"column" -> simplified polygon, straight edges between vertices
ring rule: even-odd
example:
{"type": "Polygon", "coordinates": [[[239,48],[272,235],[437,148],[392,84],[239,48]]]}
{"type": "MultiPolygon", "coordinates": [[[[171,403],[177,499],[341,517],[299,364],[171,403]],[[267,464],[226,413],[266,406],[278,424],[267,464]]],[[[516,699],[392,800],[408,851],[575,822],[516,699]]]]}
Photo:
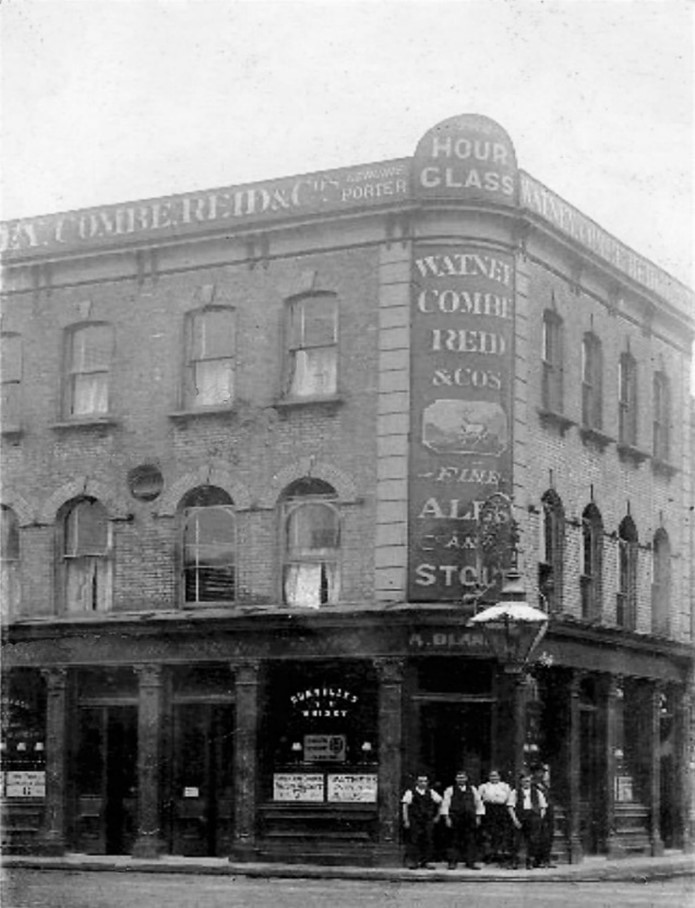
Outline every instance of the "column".
{"type": "Polygon", "coordinates": [[[606,840],[606,850],[609,858],[623,857],[625,853],[621,845],[617,834],[616,825],[615,791],[616,769],[616,749],[619,745],[618,710],[618,702],[623,696],[620,676],[609,676],[606,682],[605,709],[606,735],[605,739],[606,755],[605,802],[606,840]]]}
{"type": "Polygon", "coordinates": [[[510,675],[513,681],[513,751],[514,785],[518,784],[519,777],[525,769],[525,754],[524,747],[526,740],[526,712],[528,688],[528,680],[524,670],[510,675]]]}
{"type": "Polygon", "coordinates": [[[648,714],[649,730],[650,765],[649,769],[650,791],[650,850],[653,857],[663,855],[664,849],[661,833],[661,717],[661,700],[665,689],[660,682],[654,682],[649,693],[649,710],[648,714]]]}
{"type": "Polygon", "coordinates": [[[47,689],[46,730],[46,794],[44,818],[38,841],[40,853],[48,855],[59,855],[64,853],[66,849],[65,830],[66,808],[66,777],[68,742],[67,730],[68,726],[68,671],[64,668],[51,668],[42,671],[47,689]]]}
{"type": "Polygon", "coordinates": [[[254,859],[256,846],[256,803],[257,755],[258,695],[260,662],[253,660],[241,660],[230,665],[235,674],[235,699],[234,800],[234,846],[230,860],[248,861],[254,859]]]}
{"type": "Polygon", "coordinates": [[[695,787],[693,783],[695,768],[695,687],[690,685],[679,690],[677,697],[676,717],[677,723],[677,765],[680,776],[681,810],[679,822],[680,826],[679,831],[683,849],[687,854],[695,852],[695,787]]]}
{"type": "Polygon", "coordinates": [[[162,666],[148,664],[134,666],[138,679],[138,823],[137,836],[133,849],[133,856],[143,858],[157,858],[162,850],[160,807],[160,780],[162,720],[162,666]]]}
{"type": "Polygon", "coordinates": [[[401,782],[402,776],[402,696],[404,661],[385,657],[374,662],[379,682],[379,758],[378,781],[378,842],[375,855],[377,866],[401,864],[399,843],[401,782]]]}
{"type": "Polygon", "coordinates": [[[572,670],[569,686],[569,727],[568,758],[567,762],[569,801],[568,832],[568,847],[570,863],[580,863],[583,859],[583,850],[581,838],[581,753],[580,740],[581,718],[580,710],[582,673],[572,670]]]}

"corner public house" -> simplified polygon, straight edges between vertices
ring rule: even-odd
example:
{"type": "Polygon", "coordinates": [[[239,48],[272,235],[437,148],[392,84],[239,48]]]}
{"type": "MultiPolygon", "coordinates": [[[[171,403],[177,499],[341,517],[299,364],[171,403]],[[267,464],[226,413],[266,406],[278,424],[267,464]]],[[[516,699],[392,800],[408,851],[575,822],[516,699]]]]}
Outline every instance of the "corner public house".
{"type": "Polygon", "coordinates": [[[385,865],[402,862],[398,799],[419,768],[445,786],[461,765],[479,782],[492,766],[510,773],[518,756],[550,763],[558,817],[554,848],[562,860],[689,848],[692,842],[694,529],[693,524],[693,411],[688,392],[693,294],[520,169],[506,131],[486,117],[463,114],[430,128],[409,159],[0,224],[4,268],[2,341],[3,830],[9,850],[51,853],[228,855],[235,860],[288,860],[385,865]],[[468,619],[495,598],[510,554],[512,513],[528,600],[547,611],[550,625],[540,652],[520,680],[504,672],[468,619]]]}

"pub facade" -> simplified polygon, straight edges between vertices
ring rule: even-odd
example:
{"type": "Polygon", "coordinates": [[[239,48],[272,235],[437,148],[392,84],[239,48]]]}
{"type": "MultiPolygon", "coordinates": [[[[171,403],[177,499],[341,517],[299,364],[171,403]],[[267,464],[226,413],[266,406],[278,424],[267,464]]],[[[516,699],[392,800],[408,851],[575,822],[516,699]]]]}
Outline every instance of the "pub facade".
{"type": "Polygon", "coordinates": [[[3,224],[2,421],[3,773],[4,833],[10,850],[49,853],[227,856],[236,861],[276,860],[393,865],[402,861],[399,797],[419,770],[444,787],[462,765],[480,782],[494,766],[510,776],[520,761],[549,763],[558,810],[555,850],[563,861],[692,847],[694,527],[693,432],[689,363],[693,328],[693,293],[519,168],[510,136],[489,117],[461,114],[428,129],[410,158],[3,224]],[[471,616],[497,599],[511,561],[519,565],[528,601],[548,614],[548,633],[523,674],[514,676],[495,660],[471,616]]]}

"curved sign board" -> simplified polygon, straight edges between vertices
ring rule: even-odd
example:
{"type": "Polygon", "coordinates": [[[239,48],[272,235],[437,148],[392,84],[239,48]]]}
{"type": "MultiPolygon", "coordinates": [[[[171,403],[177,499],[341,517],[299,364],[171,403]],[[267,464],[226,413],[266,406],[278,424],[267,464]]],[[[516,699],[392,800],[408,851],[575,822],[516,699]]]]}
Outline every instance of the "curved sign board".
{"type": "Polygon", "coordinates": [[[443,121],[428,131],[418,144],[413,161],[412,179],[414,196],[418,198],[449,199],[516,205],[518,197],[518,173],[515,150],[507,132],[491,119],[481,115],[465,114],[443,121]]]}

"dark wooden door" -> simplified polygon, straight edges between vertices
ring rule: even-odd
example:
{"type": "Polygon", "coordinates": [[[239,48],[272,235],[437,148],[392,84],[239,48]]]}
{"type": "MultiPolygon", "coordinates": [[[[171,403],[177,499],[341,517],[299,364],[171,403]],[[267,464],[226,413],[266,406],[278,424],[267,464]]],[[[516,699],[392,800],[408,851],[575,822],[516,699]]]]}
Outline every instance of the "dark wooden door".
{"type": "Polygon", "coordinates": [[[461,702],[426,702],[421,705],[420,740],[421,768],[430,773],[432,783],[440,788],[453,784],[455,774],[460,769],[466,769],[473,785],[483,781],[490,764],[491,748],[491,707],[489,703],[461,702]]]}
{"type": "Polygon", "coordinates": [[[604,742],[597,709],[593,707],[582,707],[580,711],[580,833],[584,852],[588,854],[598,854],[603,851],[605,844],[605,828],[606,802],[604,785],[605,769],[605,761],[603,757],[602,746],[604,742]]]}
{"type": "Polygon", "coordinates": [[[171,822],[171,851],[176,854],[196,856],[225,856],[231,852],[233,825],[233,757],[234,707],[230,704],[191,702],[174,705],[174,725],[172,761],[171,822]]]}

